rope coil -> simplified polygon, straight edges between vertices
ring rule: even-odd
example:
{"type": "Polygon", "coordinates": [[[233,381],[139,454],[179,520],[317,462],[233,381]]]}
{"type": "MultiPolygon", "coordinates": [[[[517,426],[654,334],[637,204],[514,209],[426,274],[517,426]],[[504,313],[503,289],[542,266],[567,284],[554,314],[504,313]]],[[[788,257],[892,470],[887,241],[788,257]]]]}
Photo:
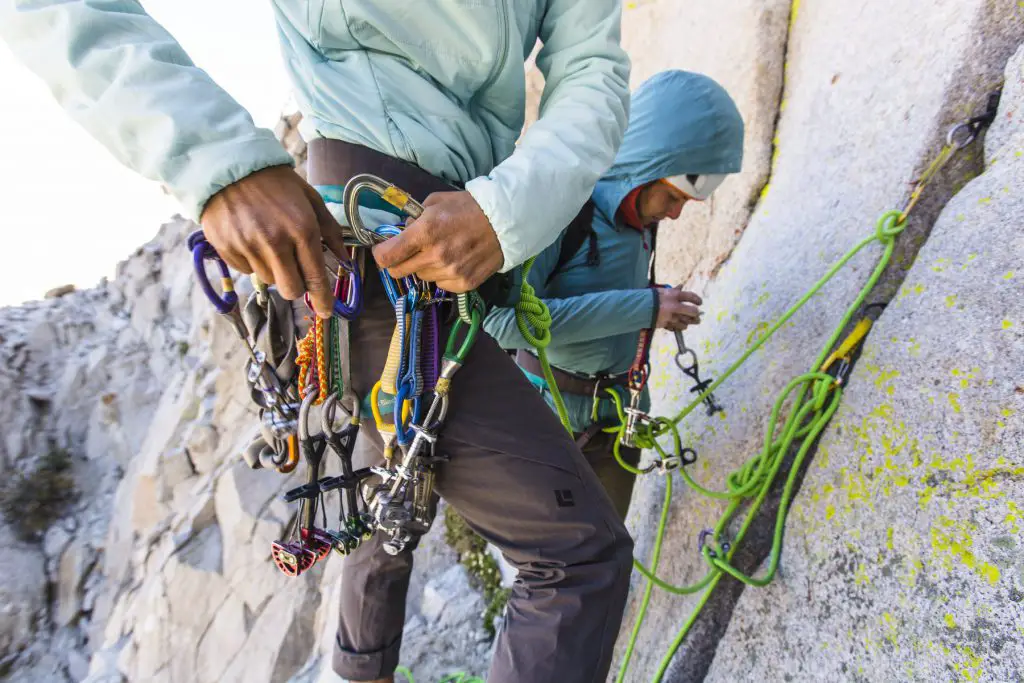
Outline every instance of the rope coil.
{"type": "Polygon", "coordinates": [[[522,266],[522,280],[519,300],[515,306],[515,317],[517,328],[523,337],[537,352],[543,375],[551,394],[560,422],[572,438],[573,432],[564,401],[557,386],[545,351],[552,339],[551,330],[552,320],[550,311],[542,299],[537,296],[534,289],[528,282],[528,276],[536,257],[531,257],[522,266]]]}

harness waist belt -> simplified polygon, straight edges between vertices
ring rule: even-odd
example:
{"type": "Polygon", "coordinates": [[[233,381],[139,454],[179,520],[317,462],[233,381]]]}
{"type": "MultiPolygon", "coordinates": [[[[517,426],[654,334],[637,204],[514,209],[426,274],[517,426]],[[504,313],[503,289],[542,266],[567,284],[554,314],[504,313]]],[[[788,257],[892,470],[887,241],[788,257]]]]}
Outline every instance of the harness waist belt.
{"type": "MultiPolygon", "coordinates": [[[[308,143],[308,176],[315,178],[329,178],[338,184],[344,184],[354,176],[364,173],[373,174],[407,192],[421,204],[431,193],[457,191],[462,187],[437,177],[413,164],[360,145],[334,139],[316,138],[308,143]]],[[[511,277],[507,274],[497,273],[478,287],[477,291],[488,307],[506,302],[511,288],[511,277]]]]}
{"type": "Polygon", "coordinates": [[[335,139],[317,138],[308,143],[308,175],[312,177],[337,179],[340,184],[361,173],[370,173],[378,176],[407,192],[420,202],[433,192],[458,191],[459,187],[427,172],[413,164],[387,155],[367,147],[335,139]]]}
{"type": "MultiPolygon", "coordinates": [[[[628,373],[614,376],[586,377],[578,376],[552,366],[551,370],[557,387],[561,392],[587,396],[592,396],[605,387],[620,386],[628,386],[628,373]]],[[[535,375],[543,377],[543,371],[539,359],[521,348],[516,355],[516,362],[523,369],[535,375]]]]}

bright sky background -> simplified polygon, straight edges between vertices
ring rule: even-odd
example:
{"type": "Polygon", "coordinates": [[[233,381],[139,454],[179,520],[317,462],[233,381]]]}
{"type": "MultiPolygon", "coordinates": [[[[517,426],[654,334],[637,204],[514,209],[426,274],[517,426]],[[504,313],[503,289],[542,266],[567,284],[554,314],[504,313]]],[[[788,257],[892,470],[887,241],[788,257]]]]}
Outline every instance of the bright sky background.
{"type": "MultiPolygon", "coordinates": [[[[117,263],[155,235],[160,225],[178,211],[178,205],[156,185],[122,166],[58,107],[45,85],[14,58],[5,44],[0,43],[0,218],[0,228],[7,244],[0,257],[0,306],[40,298],[49,288],[68,283],[91,288],[102,276],[112,277],[117,263]]],[[[206,71],[251,113],[257,125],[272,128],[288,102],[289,88],[280,57],[269,1],[255,0],[144,0],[145,8],[178,39],[195,63],[206,71]]]]}

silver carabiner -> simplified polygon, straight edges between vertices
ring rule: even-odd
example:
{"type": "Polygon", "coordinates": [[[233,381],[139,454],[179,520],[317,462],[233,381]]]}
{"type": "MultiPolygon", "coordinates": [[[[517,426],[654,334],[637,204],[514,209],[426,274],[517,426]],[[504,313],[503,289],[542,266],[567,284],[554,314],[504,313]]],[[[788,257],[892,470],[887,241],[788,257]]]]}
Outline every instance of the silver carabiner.
{"type": "Polygon", "coordinates": [[[946,139],[947,145],[958,151],[962,150],[968,146],[976,140],[980,127],[975,123],[971,121],[966,121],[953,126],[949,131],[946,139]],[[962,131],[967,131],[967,136],[962,142],[956,142],[956,137],[962,131]]]}
{"type": "Polygon", "coordinates": [[[682,459],[677,456],[669,456],[661,460],[657,465],[657,470],[660,475],[667,475],[681,467],[682,463],[682,459]]]}
{"type": "Polygon", "coordinates": [[[425,209],[407,193],[388,182],[372,174],[359,174],[348,181],[345,186],[343,201],[344,216],[355,238],[365,246],[373,246],[386,238],[366,228],[361,219],[359,212],[358,195],[362,190],[370,190],[386,201],[413,218],[418,218],[425,209]]]}

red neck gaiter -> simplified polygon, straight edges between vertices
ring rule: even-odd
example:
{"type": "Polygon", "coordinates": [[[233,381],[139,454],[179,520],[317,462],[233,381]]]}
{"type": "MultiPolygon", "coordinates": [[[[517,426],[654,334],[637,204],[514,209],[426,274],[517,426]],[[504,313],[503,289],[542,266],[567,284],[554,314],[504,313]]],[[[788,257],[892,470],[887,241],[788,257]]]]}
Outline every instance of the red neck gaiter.
{"type": "Polygon", "coordinates": [[[639,195],[644,186],[640,186],[632,190],[622,201],[619,207],[619,211],[625,224],[637,230],[643,230],[645,226],[642,223],[639,215],[637,206],[639,195]]]}

